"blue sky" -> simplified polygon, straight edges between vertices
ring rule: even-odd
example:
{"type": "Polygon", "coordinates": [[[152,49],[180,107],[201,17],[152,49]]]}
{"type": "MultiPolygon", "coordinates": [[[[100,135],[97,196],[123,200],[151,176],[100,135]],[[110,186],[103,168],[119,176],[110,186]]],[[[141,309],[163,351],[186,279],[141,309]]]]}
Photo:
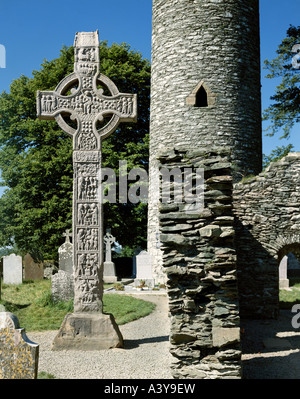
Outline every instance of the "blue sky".
{"type": "MultiPolygon", "coordinates": [[[[12,80],[18,78],[23,74],[30,77],[33,70],[39,69],[44,58],[50,60],[58,57],[62,45],[72,45],[76,31],[91,31],[99,29],[100,40],[107,40],[108,44],[126,42],[135,50],[140,51],[145,58],[151,58],[151,16],[152,0],[111,0],[107,1],[99,0],[53,0],[49,1],[39,0],[0,0],[0,44],[4,45],[6,50],[6,68],[0,68],[0,93],[4,90],[9,91],[9,86],[12,80]]],[[[286,31],[290,24],[300,26],[300,0],[260,0],[261,36],[261,60],[276,58],[276,47],[286,35],[286,31]]],[[[296,151],[300,151],[300,144],[299,125],[294,130],[289,141],[274,138],[263,137],[263,153],[268,154],[278,145],[293,143],[296,151]]],[[[277,82],[263,78],[267,71],[262,70],[262,108],[265,109],[268,105],[270,96],[274,93],[277,82]]],[[[268,125],[264,124],[264,128],[268,125]]]]}

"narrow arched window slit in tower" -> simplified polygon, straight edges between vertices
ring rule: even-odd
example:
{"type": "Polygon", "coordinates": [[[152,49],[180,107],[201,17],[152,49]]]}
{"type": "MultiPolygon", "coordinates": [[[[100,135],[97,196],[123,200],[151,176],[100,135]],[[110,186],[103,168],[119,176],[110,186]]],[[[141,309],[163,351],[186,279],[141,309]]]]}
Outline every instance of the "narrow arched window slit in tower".
{"type": "Polygon", "coordinates": [[[186,105],[195,107],[200,108],[207,108],[212,107],[215,103],[216,97],[210,90],[206,84],[202,81],[194,88],[194,89],[186,99],[186,105]]]}
{"type": "Polygon", "coordinates": [[[202,85],[196,94],[195,108],[196,107],[207,107],[208,105],[207,93],[204,87],[202,85]]]}

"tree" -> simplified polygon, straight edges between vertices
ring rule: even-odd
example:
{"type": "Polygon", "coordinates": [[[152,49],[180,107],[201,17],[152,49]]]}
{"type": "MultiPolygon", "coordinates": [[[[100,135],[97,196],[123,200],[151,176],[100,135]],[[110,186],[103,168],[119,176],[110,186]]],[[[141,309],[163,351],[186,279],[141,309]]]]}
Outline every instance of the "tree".
{"type": "Polygon", "coordinates": [[[280,130],[284,130],[281,138],[289,138],[290,132],[294,125],[300,121],[300,64],[299,60],[300,56],[300,26],[296,27],[291,25],[287,32],[287,37],[283,39],[276,52],[279,55],[271,61],[266,60],[264,64],[269,73],[266,77],[270,79],[277,78],[281,78],[281,83],[276,87],[276,92],[271,98],[274,102],[263,112],[263,120],[270,120],[271,123],[268,129],[270,131],[267,135],[272,136],[280,130]]]}
{"type": "MultiPolygon", "coordinates": [[[[56,86],[64,77],[73,72],[73,47],[63,47],[58,58],[51,61],[44,60],[39,71],[33,71],[33,78],[22,76],[11,83],[10,93],[4,92],[0,95],[0,167],[3,181],[2,185],[8,188],[0,199],[0,246],[16,245],[21,252],[41,253],[45,257],[56,259],[58,247],[63,243],[62,233],[72,225],[72,186],[73,182],[72,149],[72,139],[59,129],[55,121],[41,121],[36,118],[36,90],[54,90],[56,86]]],[[[149,97],[150,93],[150,63],[139,53],[131,50],[129,45],[125,44],[108,46],[106,42],[101,42],[100,47],[101,72],[113,80],[121,92],[138,93],[138,122],[122,124],[115,133],[103,142],[103,165],[117,170],[119,160],[127,160],[129,170],[136,165],[148,170],[149,97]]],[[[146,234],[147,204],[107,204],[105,206],[105,226],[109,226],[121,245],[138,246],[145,246],[146,234]]]]}
{"type": "Polygon", "coordinates": [[[285,156],[289,154],[293,148],[294,148],[292,144],[288,144],[287,146],[283,146],[279,147],[278,146],[271,152],[269,156],[263,155],[263,169],[270,165],[271,162],[276,162],[283,158],[285,156]]]}

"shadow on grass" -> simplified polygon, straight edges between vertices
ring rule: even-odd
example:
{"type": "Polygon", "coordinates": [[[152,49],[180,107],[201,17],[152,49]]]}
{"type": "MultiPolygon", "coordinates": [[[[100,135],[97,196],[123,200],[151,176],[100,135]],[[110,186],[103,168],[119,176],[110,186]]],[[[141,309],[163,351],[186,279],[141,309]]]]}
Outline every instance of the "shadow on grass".
{"type": "Polygon", "coordinates": [[[6,301],[0,301],[0,305],[4,306],[6,312],[10,312],[13,313],[21,309],[23,309],[28,307],[32,304],[31,303],[25,304],[18,304],[6,301]]]}

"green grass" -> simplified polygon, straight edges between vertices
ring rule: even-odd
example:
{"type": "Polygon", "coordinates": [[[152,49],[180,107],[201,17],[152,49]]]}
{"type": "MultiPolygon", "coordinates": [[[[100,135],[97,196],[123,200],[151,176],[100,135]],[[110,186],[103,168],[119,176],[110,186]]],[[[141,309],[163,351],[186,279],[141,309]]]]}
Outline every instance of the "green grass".
{"type": "Polygon", "coordinates": [[[291,309],[291,307],[295,304],[299,304],[300,302],[300,284],[298,283],[290,287],[292,291],[286,290],[280,290],[279,296],[280,306],[281,309],[291,309]]]}
{"type": "MultiPolygon", "coordinates": [[[[0,304],[4,305],[6,311],[12,312],[18,317],[20,325],[28,331],[36,331],[55,330],[59,329],[66,314],[73,312],[73,301],[54,303],[51,296],[51,280],[42,280],[40,281],[27,281],[20,285],[3,285],[2,288],[0,304]]],[[[121,325],[145,316],[151,313],[155,309],[155,304],[126,295],[110,294],[104,294],[103,299],[104,312],[113,314],[117,324],[121,325]]]]}
{"type": "Polygon", "coordinates": [[[118,325],[122,325],[145,316],[149,314],[154,310],[156,305],[150,302],[142,300],[129,296],[125,295],[111,294],[104,294],[103,302],[104,306],[104,312],[113,314],[118,325]]]}
{"type": "Polygon", "coordinates": [[[49,373],[45,372],[41,371],[43,372],[39,372],[37,378],[40,379],[58,379],[55,376],[49,373]]]}

